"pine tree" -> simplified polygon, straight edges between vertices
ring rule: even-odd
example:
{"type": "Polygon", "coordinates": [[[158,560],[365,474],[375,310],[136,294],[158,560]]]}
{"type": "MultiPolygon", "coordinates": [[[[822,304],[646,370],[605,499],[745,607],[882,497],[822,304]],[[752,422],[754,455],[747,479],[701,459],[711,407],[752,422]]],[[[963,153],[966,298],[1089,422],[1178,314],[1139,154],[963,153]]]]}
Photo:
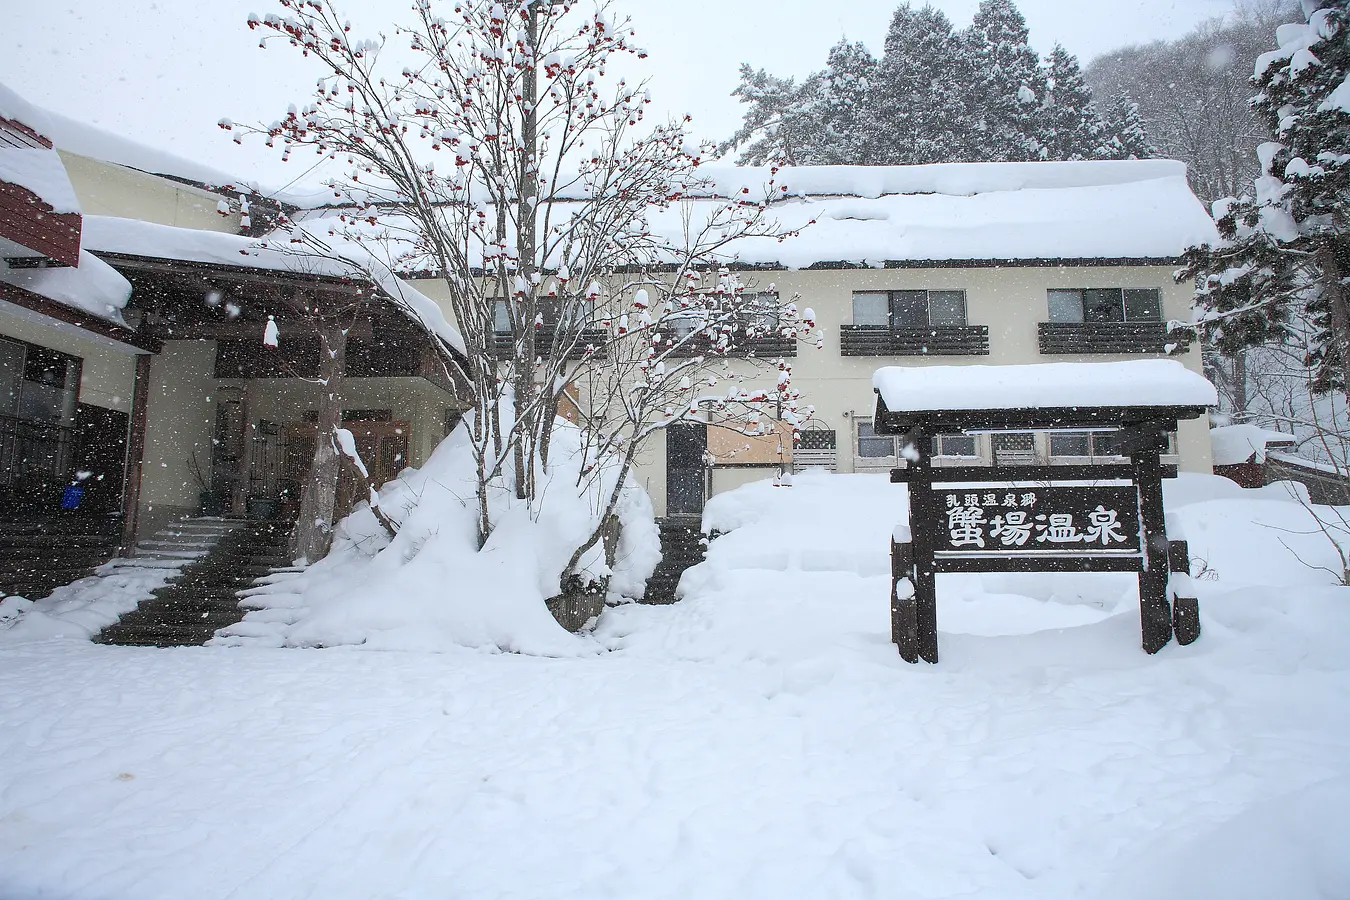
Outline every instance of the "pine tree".
{"type": "Polygon", "coordinates": [[[1145,121],[1137,104],[1128,94],[1121,92],[1108,110],[1105,119],[1107,157],[1114,159],[1141,159],[1156,158],[1161,155],[1151,138],[1145,121]]]}
{"type": "Polygon", "coordinates": [[[1094,105],[1091,92],[1084,79],[1077,59],[1057,43],[1049,56],[1047,91],[1040,113],[1039,141],[1045,149],[1044,158],[1054,160],[1078,160],[1106,158],[1111,155],[1107,130],[1094,105]]]}
{"type": "Polygon", "coordinates": [[[731,93],[748,107],[741,128],[718,148],[720,154],[744,146],[738,162],[747,165],[805,165],[815,162],[821,144],[820,93],[822,76],[816,74],[799,86],[793,79],[774,76],[761,69],[756,70],[743,63],[740,69],[741,82],[731,93]]]}
{"type": "Polygon", "coordinates": [[[822,128],[816,155],[822,164],[857,164],[862,162],[866,123],[865,119],[869,96],[876,73],[877,62],[863,43],[842,40],[829,50],[826,69],[822,74],[817,114],[822,128]]]}
{"type": "Polygon", "coordinates": [[[1255,196],[1216,203],[1222,246],[1189,249],[1179,279],[1204,277],[1197,294],[1205,336],[1226,355],[1268,342],[1285,342],[1295,321],[1311,332],[1306,359],[1317,393],[1350,389],[1350,309],[1345,282],[1350,274],[1350,86],[1350,0],[1303,0],[1308,23],[1303,27],[1282,26],[1280,49],[1262,58],[1253,81],[1259,90],[1252,106],[1278,140],[1259,148],[1262,174],[1255,181],[1255,196]]]}
{"type": "Polygon", "coordinates": [[[1009,161],[1042,159],[1046,151],[1039,137],[1038,118],[1046,87],[1038,56],[1028,43],[1029,34],[1025,19],[1011,0],[982,0],[970,28],[964,34],[973,71],[968,102],[973,114],[983,123],[978,132],[978,159],[994,161],[1009,161]]]}
{"type": "Polygon", "coordinates": [[[949,20],[940,10],[927,6],[915,11],[906,3],[896,9],[887,33],[883,58],[878,66],[868,104],[862,162],[869,164],[917,164],[969,160],[971,135],[975,127],[964,103],[962,82],[968,77],[960,43],[949,20]]]}

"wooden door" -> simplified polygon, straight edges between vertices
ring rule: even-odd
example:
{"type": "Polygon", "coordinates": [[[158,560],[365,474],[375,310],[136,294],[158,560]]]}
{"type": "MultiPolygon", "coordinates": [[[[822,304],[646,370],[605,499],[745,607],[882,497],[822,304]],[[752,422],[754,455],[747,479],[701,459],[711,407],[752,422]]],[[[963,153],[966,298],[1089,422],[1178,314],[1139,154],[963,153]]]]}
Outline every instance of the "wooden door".
{"type": "Polygon", "coordinates": [[[706,468],[704,458],[708,445],[707,426],[699,423],[683,423],[666,428],[667,466],[667,515],[701,515],[705,500],[705,490],[706,468]]]}

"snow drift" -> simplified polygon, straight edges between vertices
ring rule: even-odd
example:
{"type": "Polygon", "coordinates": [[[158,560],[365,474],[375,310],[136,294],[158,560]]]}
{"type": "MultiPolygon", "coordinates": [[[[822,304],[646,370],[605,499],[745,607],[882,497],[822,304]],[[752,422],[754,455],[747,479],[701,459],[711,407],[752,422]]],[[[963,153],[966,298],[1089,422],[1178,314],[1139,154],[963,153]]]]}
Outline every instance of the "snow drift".
{"type": "MultiPolygon", "coordinates": [[[[477,548],[477,498],[474,460],[468,424],[461,424],[419,469],[409,469],[380,490],[379,506],[400,528],[390,540],[365,502],[337,526],[332,550],[326,558],[299,573],[279,573],[243,601],[252,610],[241,623],[218,632],[216,643],[307,647],[360,646],[369,649],[437,651],[462,646],[548,656],[569,656],[597,652],[594,644],[562,630],[543,602],[560,593],[560,576],[569,559],[595,528],[614,483],[614,473],[577,487],[582,444],[575,426],[557,421],[548,471],[540,474],[537,502],[518,501],[506,480],[492,484],[489,501],[495,527],[482,549],[477,548]]],[[[638,485],[627,485],[617,512],[623,530],[612,569],[605,562],[603,545],[597,544],[579,563],[583,579],[608,578],[611,598],[638,597],[661,555],[650,499],[638,485]]]]}

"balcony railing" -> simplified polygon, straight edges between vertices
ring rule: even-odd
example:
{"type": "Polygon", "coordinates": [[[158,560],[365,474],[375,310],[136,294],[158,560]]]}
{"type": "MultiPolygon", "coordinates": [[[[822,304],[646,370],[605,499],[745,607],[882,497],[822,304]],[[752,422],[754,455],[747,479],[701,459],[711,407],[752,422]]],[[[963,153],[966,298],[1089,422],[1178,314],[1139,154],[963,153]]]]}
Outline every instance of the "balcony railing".
{"type": "Polygon", "coordinates": [[[1187,352],[1190,344],[1190,335],[1184,330],[1169,332],[1167,322],[1109,322],[1067,323],[1041,322],[1039,326],[1040,353],[1048,355],[1102,354],[1173,354],[1187,352]]]}
{"type": "MultiPolygon", "coordinates": [[[[584,330],[566,355],[568,359],[582,359],[590,352],[602,359],[605,353],[606,331],[601,328],[589,328],[584,330]]],[[[513,353],[513,335],[509,332],[495,332],[493,336],[493,356],[497,359],[509,359],[513,353]]],[[[552,344],[555,333],[555,326],[545,325],[536,329],[535,336],[536,355],[542,355],[552,344]]]]}
{"type": "Polygon", "coordinates": [[[989,354],[989,329],[984,325],[907,327],[845,325],[840,327],[841,356],[972,356],[989,354]]]}
{"type": "MultiPolygon", "coordinates": [[[[797,353],[797,339],[774,332],[753,337],[738,333],[731,341],[731,349],[724,354],[729,357],[747,357],[751,355],[761,358],[795,357],[797,353]]],[[[671,357],[686,357],[719,355],[714,346],[712,336],[708,334],[701,334],[671,348],[670,353],[671,357]]]]}

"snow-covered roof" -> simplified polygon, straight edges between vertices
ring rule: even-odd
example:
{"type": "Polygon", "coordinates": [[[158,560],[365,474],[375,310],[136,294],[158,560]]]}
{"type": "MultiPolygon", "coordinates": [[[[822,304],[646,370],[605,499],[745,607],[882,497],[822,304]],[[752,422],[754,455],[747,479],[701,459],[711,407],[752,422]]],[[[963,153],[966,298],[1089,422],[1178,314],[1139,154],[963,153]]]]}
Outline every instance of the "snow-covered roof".
{"type": "Polygon", "coordinates": [[[1245,423],[1211,428],[1210,433],[1214,465],[1235,465],[1251,461],[1264,462],[1268,445],[1292,446],[1295,442],[1294,435],[1261,428],[1255,425],[1245,423]]]}
{"type": "MultiPolygon", "coordinates": [[[[1173,259],[1189,246],[1217,241],[1215,225],[1188,186],[1184,163],[1166,160],[1106,162],[982,163],[895,167],[803,167],[782,169],[775,176],[789,198],[775,205],[774,215],[783,226],[802,229],[800,235],[786,239],[747,239],[734,246],[739,262],[801,268],[834,261],[879,266],[889,262],[1111,259],[1173,259]]],[[[743,187],[761,195],[769,179],[768,169],[730,168],[699,172],[711,178],[721,196],[734,196],[743,187]]],[[[653,230],[679,233],[681,211],[674,209],[653,214],[653,230]]]]}
{"type": "Polygon", "coordinates": [[[52,207],[53,212],[59,214],[80,213],[80,206],[64,166],[55,151],[39,147],[29,148],[14,148],[0,147],[0,180],[27,190],[52,207]]]}
{"type": "MultiPolygon", "coordinates": [[[[741,239],[727,248],[726,262],[797,269],[830,264],[877,266],[968,261],[1121,260],[1173,260],[1191,246],[1219,241],[1213,221],[1188,186],[1184,163],[1167,160],[943,164],[922,166],[833,166],[782,168],[775,173],[766,168],[707,165],[699,167],[683,201],[649,211],[648,224],[653,234],[668,246],[684,247],[687,224],[696,228],[730,199],[775,197],[768,219],[796,236],[741,239]]],[[[331,216],[354,202],[331,191],[309,198],[314,207],[305,220],[331,216]]],[[[551,211],[554,222],[571,212],[584,212],[578,192],[560,194],[551,211]]],[[[406,227],[414,224],[387,207],[384,213],[406,227]]]]}
{"type": "Polygon", "coordinates": [[[389,268],[363,248],[351,242],[333,243],[324,255],[308,244],[293,247],[283,235],[260,239],[221,233],[173,227],[129,219],[87,215],[84,219],[84,247],[91,251],[152,258],[261,269],[296,275],[348,278],[375,283],[388,295],[403,301],[428,328],[460,353],[466,352],[462,337],[448,321],[436,303],[393,274],[389,268]]]}
{"type": "Polygon", "coordinates": [[[126,326],[121,314],[132,294],[132,286],[123,276],[106,263],[83,249],[79,255],[79,267],[11,268],[0,259],[0,281],[23,289],[67,306],[84,311],[115,324],[126,326]]]}
{"type": "Polygon", "coordinates": [[[1059,409],[1086,407],[1148,407],[1171,408],[1214,406],[1218,401],[1216,390],[1207,379],[1174,360],[1150,359],[1118,362],[948,366],[884,367],[875,372],[872,384],[889,410],[910,412],[952,410],[1059,409]]]}
{"type": "Polygon", "coordinates": [[[51,140],[56,149],[153,174],[211,186],[244,186],[247,182],[235,176],[181,157],[165,150],[138,142],[42,108],[27,101],[0,82],[0,117],[19,121],[51,140]]]}

